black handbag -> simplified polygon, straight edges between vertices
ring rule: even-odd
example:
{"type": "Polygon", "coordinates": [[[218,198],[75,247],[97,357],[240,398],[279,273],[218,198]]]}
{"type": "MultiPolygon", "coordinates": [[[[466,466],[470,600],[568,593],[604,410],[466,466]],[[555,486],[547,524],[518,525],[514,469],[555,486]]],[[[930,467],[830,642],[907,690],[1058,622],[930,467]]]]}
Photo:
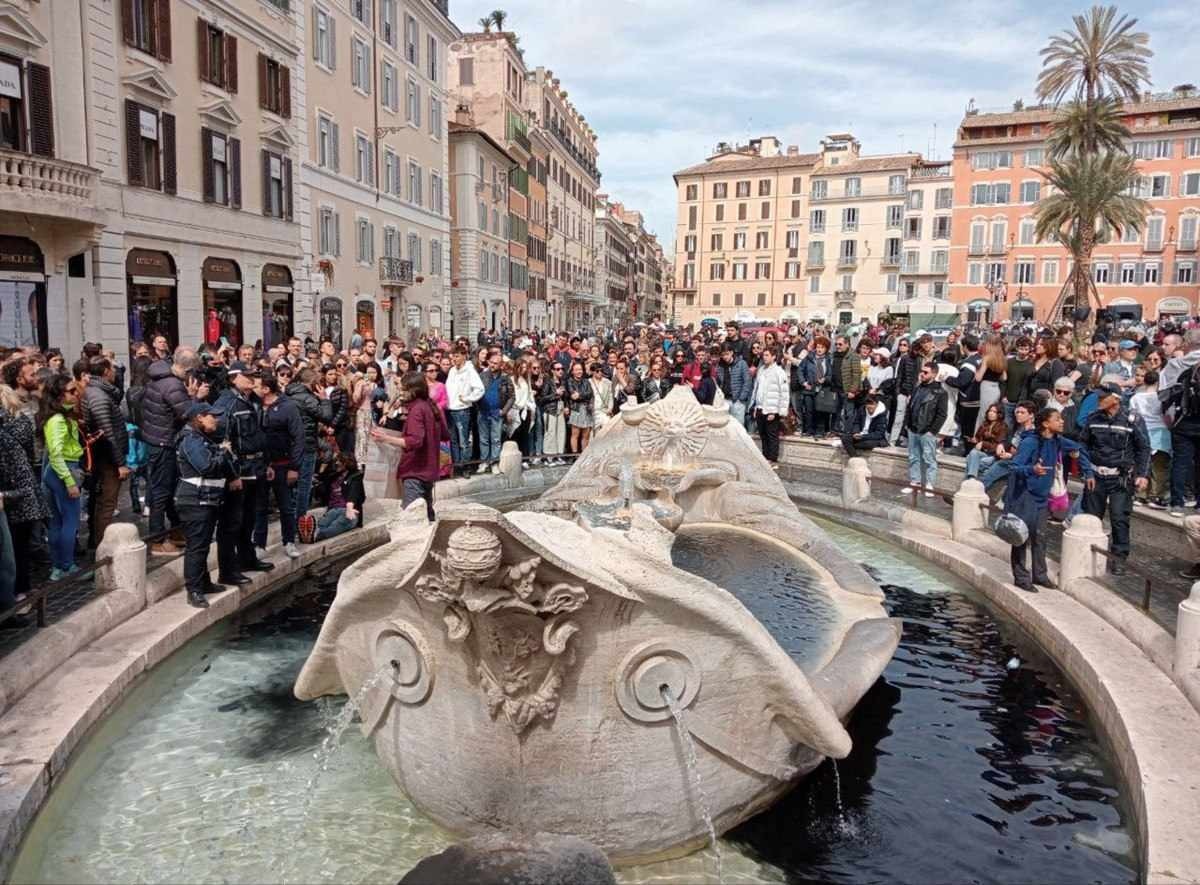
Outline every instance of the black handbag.
{"type": "Polygon", "coordinates": [[[814,408],[817,413],[822,414],[831,414],[837,411],[838,403],[838,396],[834,390],[827,388],[822,388],[817,391],[815,398],[814,408]]]}

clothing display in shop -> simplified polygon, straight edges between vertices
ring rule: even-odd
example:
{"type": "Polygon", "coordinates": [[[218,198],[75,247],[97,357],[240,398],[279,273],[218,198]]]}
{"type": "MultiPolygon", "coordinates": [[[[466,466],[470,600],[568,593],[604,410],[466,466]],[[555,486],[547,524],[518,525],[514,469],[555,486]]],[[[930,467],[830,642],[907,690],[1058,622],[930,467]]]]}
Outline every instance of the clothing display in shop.
{"type": "Polygon", "coordinates": [[[290,326],[288,314],[285,307],[284,312],[278,312],[274,306],[264,307],[263,318],[263,346],[265,350],[273,346],[284,343],[290,334],[290,326]]]}
{"type": "Polygon", "coordinates": [[[239,326],[237,314],[231,307],[227,306],[220,309],[221,336],[228,340],[228,342],[237,342],[239,339],[239,326]]]}
{"type": "Polygon", "coordinates": [[[205,343],[214,347],[217,343],[221,333],[221,325],[218,313],[215,309],[210,309],[207,313],[207,317],[205,325],[205,343]]]}
{"type": "Polygon", "coordinates": [[[169,300],[134,301],[129,305],[128,317],[129,339],[131,343],[148,342],[155,336],[160,334],[166,337],[170,343],[173,339],[174,314],[169,300]]]}
{"type": "Polygon", "coordinates": [[[8,347],[39,346],[37,338],[38,318],[38,306],[37,289],[40,284],[31,282],[0,280],[0,346],[8,347]]]}

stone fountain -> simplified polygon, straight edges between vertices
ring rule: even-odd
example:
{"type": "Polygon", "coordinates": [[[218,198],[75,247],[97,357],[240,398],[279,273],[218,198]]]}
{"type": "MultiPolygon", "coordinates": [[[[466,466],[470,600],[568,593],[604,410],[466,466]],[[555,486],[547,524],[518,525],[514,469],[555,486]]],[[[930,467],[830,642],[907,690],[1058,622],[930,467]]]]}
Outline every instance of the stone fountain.
{"type": "Polygon", "coordinates": [[[769,805],[827,757],[843,758],[852,746],[843,722],[892,657],[901,625],[885,615],[880,587],[797,510],[751,439],[722,407],[702,407],[685,387],[659,402],[625,409],[604,427],[564,479],[527,510],[504,514],[475,503],[442,507],[431,526],[419,501],[395,523],[391,541],[343,571],[336,600],[294,690],[301,700],[345,693],[360,697],[362,728],[403,791],[432,818],[459,835],[547,832],[579,836],[601,847],[616,864],[639,863],[686,853],[709,841],[707,815],[720,834],[769,805]],[[762,534],[814,572],[841,615],[827,654],[804,672],[732,594],[671,564],[675,529],[713,523],[762,534]],[[670,703],[686,713],[686,734],[676,731],[670,703]],[[685,765],[684,740],[696,743],[695,772],[685,765]]]}

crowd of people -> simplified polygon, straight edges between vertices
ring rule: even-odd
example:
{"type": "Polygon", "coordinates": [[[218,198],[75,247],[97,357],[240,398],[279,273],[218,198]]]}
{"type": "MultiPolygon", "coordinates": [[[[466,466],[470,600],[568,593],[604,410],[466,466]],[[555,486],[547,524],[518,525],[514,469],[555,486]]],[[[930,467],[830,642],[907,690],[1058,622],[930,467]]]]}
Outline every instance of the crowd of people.
{"type": "MultiPolygon", "coordinates": [[[[589,333],[480,332],[475,340],[352,338],[348,347],[293,337],[275,348],[170,345],[162,335],[135,347],[127,371],[113,352],[90,342],[71,366],[58,351],[0,351],[0,482],[5,518],[0,521],[0,612],[30,592],[30,564],[43,556],[53,581],[74,574],[119,513],[124,488],[132,513],[147,520],[152,555],[183,555],[189,603],[205,607],[205,595],[249,580],[245,572],[272,568],[264,556],[270,510],[277,510],[284,551],[298,558],[299,547],[362,525],[365,500],[363,476],[372,444],[400,449],[397,475],[405,505],[423,499],[432,520],[434,483],[442,477],[495,470],[503,442],[512,440],[529,464],[558,464],[586,449],[594,433],[625,406],[658,401],[679,385],[687,385],[702,405],[719,404],[760,439],[765,458],[777,467],[782,435],[799,434],[840,446],[848,456],[887,446],[907,447],[910,473],[903,495],[933,495],[941,455],[966,456],[966,471],[1016,510],[1014,487],[1030,510],[1028,539],[1013,552],[1014,580],[1025,589],[1048,585],[1044,552],[1045,520],[1085,512],[1110,516],[1117,574],[1129,549],[1129,511],[1135,504],[1172,512],[1199,511],[1195,479],[1200,437],[1200,328],[1101,324],[1082,338],[1075,329],[1013,326],[957,329],[944,336],[880,323],[835,330],[818,323],[745,329],[734,322],[680,330],[655,324],[589,333]],[[1086,483],[1085,494],[1063,505],[1065,480],[1074,475],[1086,483]],[[207,554],[216,540],[219,582],[208,579],[207,554]]],[[[1188,528],[1200,543],[1199,514],[1188,528]]]]}

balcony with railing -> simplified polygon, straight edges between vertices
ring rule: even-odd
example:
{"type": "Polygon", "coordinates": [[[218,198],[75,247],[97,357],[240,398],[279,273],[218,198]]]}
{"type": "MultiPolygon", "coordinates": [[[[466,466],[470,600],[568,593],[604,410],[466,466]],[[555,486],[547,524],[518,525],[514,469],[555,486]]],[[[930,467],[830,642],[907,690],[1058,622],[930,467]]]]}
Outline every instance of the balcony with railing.
{"type": "Polygon", "coordinates": [[[950,179],[952,166],[949,162],[944,164],[936,166],[919,166],[910,171],[910,179],[950,179]]]}
{"type": "Polygon", "coordinates": [[[99,182],[99,170],[64,160],[0,149],[0,209],[36,216],[65,218],[91,224],[101,223],[97,189],[99,182]]]}
{"type": "Polygon", "coordinates": [[[835,290],[834,294],[836,302],[841,303],[854,303],[857,294],[856,290],[848,290],[842,289],[840,290],[835,290]]]}
{"type": "Polygon", "coordinates": [[[853,269],[857,267],[858,263],[857,256],[849,256],[844,255],[839,256],[837,265],[839,269],[853,269]]]}
{"type": "Polygon", "coordinates": [[[379,262],[380,278],[381,285],[390,286],[408,286],[414,283],[413,264],[411,260],[392,257],[382,257],[379,262]]]}
{"type": "Polygon", "coordinates": [[[988,245],[988,254],[995,256],[1002,256],[1006,254],[1008,250],[1008,246],[1004,243],[998,243],[994,242],[988,245]]]}
{"type": "Polygon", "coordinates": [[[986,245],[982,243],[973,242],[968,245],[968,256],[983,256],[987,254],[987,249],[986,245]]]}
{"type": "Polygon", "coordinates": [[[555,136],[565,150],[575,161],[581,167],[599,184],[601,178],[601,173],[585,154],[578,149],[570,140],[565,130],[550,124],[547,128],[549,132],[555,136]]]}
{"type": "Polygon", "coordinates": [[[901,262],[901,258],[900,254],[885,254],[881,260],[882,267],[887,268],[895,268],[899,266],[901,262]]]}
{"type": "Polygon", "coordinates": [[[1163,242],[1160,238],[1159,240],[1151,240],[1147,241],[1144,251],[1147,252],[1163,252],[1163,242]]]}
{"type": "Polygon", "coordinates": [[[1196,238],[1181,238],[1178,241],[1176,248],[1177,251],[1182,252],[1194,252],[1197,248],[1197,242],[1196,238]]]}

